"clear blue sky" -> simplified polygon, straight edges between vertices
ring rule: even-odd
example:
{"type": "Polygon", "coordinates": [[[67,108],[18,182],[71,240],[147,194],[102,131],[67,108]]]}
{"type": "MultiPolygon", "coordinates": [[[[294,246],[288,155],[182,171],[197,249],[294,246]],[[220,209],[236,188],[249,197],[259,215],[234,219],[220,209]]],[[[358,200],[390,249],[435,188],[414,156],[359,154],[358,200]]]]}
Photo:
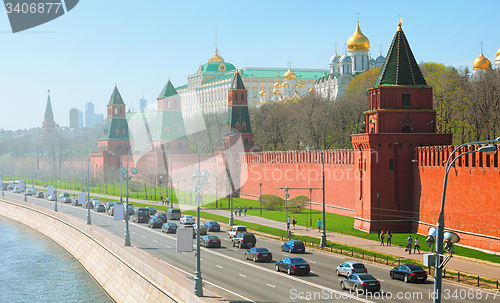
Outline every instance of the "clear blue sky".
{"type": "Polygon", "coordinates": [[[125,102],[137,109],[142,95],[152,104],[170,76],[175,87],[185,84],[187,76],[193,73],[213,55],[215,46],[215,29],[217,25],[218,46],[221,57],[237,66],[286,68],[289,59],[293,68],[328,68],[329,58],[334,54],[334,43],[339,43],[339,53],[344,53],[344,44],[354,32],[357,12],[363,33],[370,39],[373,58],[379,55],[381,43],[385,55],[396,30],[400,14],[403,19],[403,28],[418,62],[437,62],[458,67],[472,67],[472,62],[480,53],[480,42],[484,41],[484,55],[493,63],[496,52],[500,47],[498,1],[235,1],[181,1],[153,0],[131,1],[106,0],[102,1],[82,0],[74,9],[59,18],[30,30],[12,34],[5,10],[0,11],[0,128],[14,130],[41,126],[46,103],[47,89],[51,89],[52,106],[56,123],[62,126],[69,125],[69,111],[73,106],[83,111],[85,102],[94,102],[97,113],[105,113],[108,100],[116,82],[125,102]]]}

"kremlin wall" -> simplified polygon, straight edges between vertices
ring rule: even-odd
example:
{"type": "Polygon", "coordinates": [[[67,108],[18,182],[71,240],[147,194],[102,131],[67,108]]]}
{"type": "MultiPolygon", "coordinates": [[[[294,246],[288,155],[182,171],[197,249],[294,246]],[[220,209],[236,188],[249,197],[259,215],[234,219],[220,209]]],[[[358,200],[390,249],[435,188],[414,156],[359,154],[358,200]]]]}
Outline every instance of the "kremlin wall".
{"type": "MultiPolygon", "coordinates": [[[[259,195],[269,194],[284,197],[284,186],[290,187],[290,198],[303,195],[311,198],[310,208],[322,209],[323,197],[322,173],[325,179],[325,202],[327,211],[353,217],[355,228],[372,233],[384,230],[395,232],[415,231],[426,236],[429,227],[437,223],[442,197],[445,162],[452,150],[452,134],[436,134],[436,111],[433,107],[433,90],[426,82],[414,57],[400,23],[375,85],[368,92],[369,109],[366,113],[366,134],[352,134],[353,150],[293,151],[262,152],[255,146],[248,113],[248,94],[238,69],[233,74],[233,79],[228,91],[228,127],[239,134],[225,134],[223,148],[217,149],[215,155],[202,155],[201,171],[209,163],[213,164],[210,175],[224,181],[231,175],[234,184],[231,191],[244,198],[258,199],[259,195]],[[235,171],[228,167],[228,161],[233,157],[241,169],[235,171]],[[229,151],[236,141],[244,144],[241,152],[229,151]]],[[[138,162],[127,156],[131,148],[131,132],[135,126],[141,127],[142,118],[127,120],[124,103],[116,86],[113,92],[108,107],[108,116],[99,143],[99,150],[91,153],[91,171],[96,172],[120,167],[135,166],[138,170],[168,177],[172,170],[190,180],[193,173],[193,166],[198,164],[198,155],[190,150],[182,115],[179,95],[169,80],[158,99],[158,111],[154,114],[147,133],[151,149],[138,162]]],[[[499,153],[490,156],[479,153],[471,153],[457,161],[449,176],[445,213],[445,228],[460,234],[460,244],[489,251],[500,252],[500,229],[497,224],[500,220],[500,188],[499,153]]],[[[66,171],[77,171],[87,163],[87,158],[75,158],[64,163],[66,171]]],[[[492,66],[483,60],[482,53],[474,67],[475,76],[492,66]]],[[[39,169],[50,168],[51,161],[45,164],[39,159],[39,169]]],[[[184,190],[192,188],[192,180],[180,187],[184,190]]],[[[214,194],[213,188],[204,192],[214,194]]],[[[477,147],[471,146],[461,152],[477,147]]],[[[314,223],[319,218],[311,218],[314,223]]],[[[304,225],[311,223],[299,222],[304,225]]]]}

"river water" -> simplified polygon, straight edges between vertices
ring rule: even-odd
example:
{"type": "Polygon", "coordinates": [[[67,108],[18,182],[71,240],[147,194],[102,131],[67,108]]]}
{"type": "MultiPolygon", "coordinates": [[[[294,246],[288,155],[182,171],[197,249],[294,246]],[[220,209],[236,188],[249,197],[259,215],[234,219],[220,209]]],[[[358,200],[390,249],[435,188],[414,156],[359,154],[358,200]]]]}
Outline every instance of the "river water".
{"type": "Polygon", "coordinates": [[[14,221],[0,216],[0,303],[43,302],[81,302],[104,303],[113,302],[92,278],[70,254],[50,239],[30,228],[14,221]]]}

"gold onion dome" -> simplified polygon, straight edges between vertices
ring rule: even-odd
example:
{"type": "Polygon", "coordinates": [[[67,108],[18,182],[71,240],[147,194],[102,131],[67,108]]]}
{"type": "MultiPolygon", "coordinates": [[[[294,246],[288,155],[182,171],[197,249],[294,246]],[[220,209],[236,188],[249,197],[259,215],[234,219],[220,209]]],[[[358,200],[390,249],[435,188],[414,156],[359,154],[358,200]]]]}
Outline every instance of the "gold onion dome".
{"type": "Polygon", "coordinates": [[[286,81],[283,83],[283,87],[289,87],[289,85],[286,81]]]}
{"type": "Polygon", "coordinates": [[[215,48],[215,53],[208,61],[208,63],[215,62],[219,62],[223,63],[226,61],[218,54],[218,50],[216,49],[215,48]]]}
{"type": "Polygon", "coordinates": [[[262,88],[259,94],[259,96],[265,97],[267,94],[266,93],[262,88]]]}
{"type": "Polygon", "coordinates": [[[313,87],[312,87],[310,88],[309,88],[308,92],[311,94],[315,94],[315,91],[313,87]]]}
{"type": "Polygon", "coordinates": [[[495,61],[500,61],[500,48],[499,48],[496,53],[496,57],[495,61]]]}
{"type": "Polygon", "coordinates": [[[279,93],[278,89],[275,88],[273,91],[273,95],[279,95],[279,93]]]}
{"type": "Polygon", "coordinates": [[[291,69],[291,68],[290,66],[287,72],[285,72],[284,77],[285,80],[294,80],[296,79],[296,75],[291,69]]]}
{"type": "Polygon", "coordinates": [[[280,88],[283,86],[277,81],[276,81],[273,87],[276,88],[280,88]]]}
{"type": "Polygon", "coordinates": [[[348,50],[351,51],[361,50],[368,51],[370,47],[370,43],[368,38],[361,32],[359,25],[359,21],[358,20],[355,33],[349,38],[347,42],[348,50]]]}
{"type": "Polygon", "coordinates": [[[491,68],[491,64],[489,60],[485,57],[484,56],[482,52],[481,51],[481,55],[474,60],[473,65],[473,70],[486,70],[491,68]]]}

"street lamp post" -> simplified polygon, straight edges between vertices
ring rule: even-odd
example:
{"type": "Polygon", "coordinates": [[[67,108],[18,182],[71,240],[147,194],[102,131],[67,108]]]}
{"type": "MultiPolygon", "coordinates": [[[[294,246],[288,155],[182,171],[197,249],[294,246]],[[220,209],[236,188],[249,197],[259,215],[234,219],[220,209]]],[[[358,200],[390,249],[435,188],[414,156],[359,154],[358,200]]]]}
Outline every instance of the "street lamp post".
{"type": "Polygon", "coordinates": [[[262,198],[261,200],[262,193],[262,183],[259,183],[260,188],[259,195],[259,200],[260,212],[260,216],[262,216],[262,198]]]}
{"type": "MultiPolygon", "coordinates": [[[[57,203],[57,170],[57,161],[54,161],[54,192],[55,198],[54,211],[58,212],[57,203]]],[[[56,160],[55,157],[54,159],[56,160]]]]}
{"type": "MultiPolygon", "coordinates": [[[[87,199],[86,203],[87,209],[87,225],[89,225],[91,224],[90,205],[90,161],[91,157],[90,156],[90,151],[89,153],[88,159],[87,176],[87,199]]],[[[82,173],[83,175],[83,170],[82,173]]]]}
{"type": "MultiPolygon", "coordinates": [[[[325,184],[324,163],[324,155],[322,151],[320,151],[321,158],[322,172],[322,231],[320,245],[321,247],[325,247],[327,245],[326,242],[327,238],[326,237],[326,219],[325,192],[325,184]]],[[[302,142],[299,144],[305,146],[307,150],[314,150],[314,148],[309,146],[306,143],[302,142]]]]}
{"type": "MultiPolygon", "coordinates": [[[[24,171],[25,169],[24,176],[24,185],[25,183],[24,190],[24,202],[27,202],[27,196],[26,192],[27,188],[27,184],[26,167],[27,158],[25,155],[25,159],[24,163],[25,161],[24,165],[25,163],[24,171]]],[[[56,209],[55,209],[56,211],[58,210],[56,209]]]]}
{"type": "Polygon", "coordinates": [[[444,225],[444,209],[448,175],[454,162],[462,156],[468,154],[478,152],[483,152],[489,155],[496,153],[498,147],[492,146],[484,146],[476,150],[462,153],[452,159],[456,151],[464,146],[468,145],[488,143],[500,141],[500,136],[494,140],[490,140],[467,143],[461,145],[453,150],[446,162],[444,181],[440,213],[436,228],[436,246],[435,263],[434,296],[433,303],[441,303],[442,274],[442,270],[445,262],[441,262],[441,256],[443,255],[444,225]]]}
{"type": "Polygon", "coordinates": [[[380,195],[381,194],[377,193],[377,231],[380,235],[380,225],[379,227],[380,221],[380,205],[379,203],[380,199],[380,195]]]}
{"type": "MultiPolygon", "coordinates": [[[[129,175],[129,158],[132,153],[133,153],[133,149],[128,152],[127,159],[127,167],[126,169],[122,167],[120,170],[121,174],[126,177],[126,196],[125,217],[125,222],[126,226],[125,237],[125,246],[131,246],[129,227],[128,221],[129,217],[128,204],[129,204],[128,199],[129,201],[129,188],[128,184],[131,177],[129,175]]],[[[135,167],[131,167],[133,168],[130,168],[130,172],[133,174],[137,174],[137,170],[135,167]]]]}

